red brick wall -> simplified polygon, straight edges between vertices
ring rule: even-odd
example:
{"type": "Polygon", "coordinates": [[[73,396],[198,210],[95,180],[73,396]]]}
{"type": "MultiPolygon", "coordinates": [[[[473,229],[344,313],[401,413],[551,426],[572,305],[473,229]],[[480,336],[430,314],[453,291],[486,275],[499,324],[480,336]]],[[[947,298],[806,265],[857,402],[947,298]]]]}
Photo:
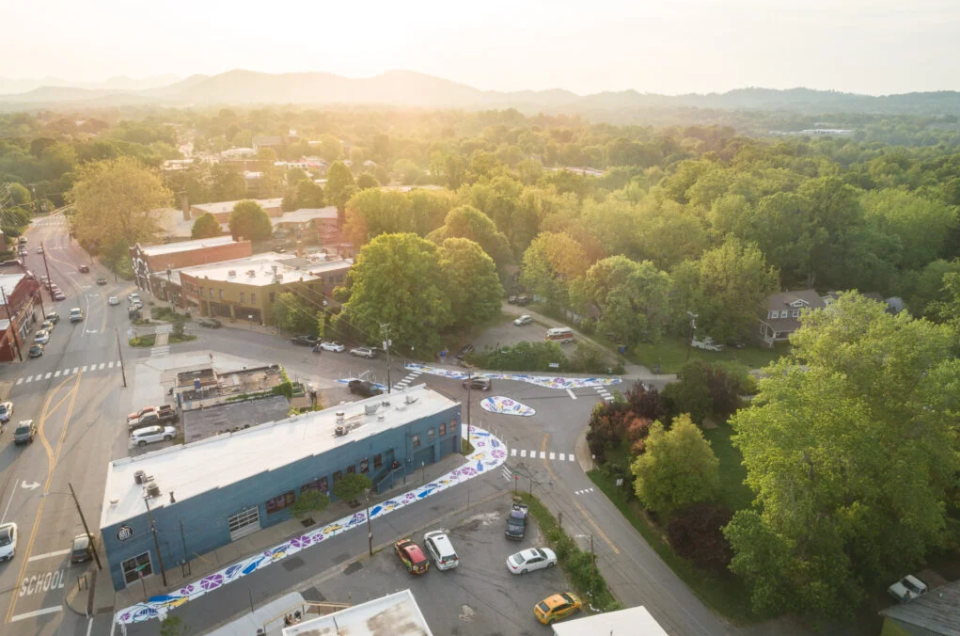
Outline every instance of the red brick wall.
{"type": "Polygon", "coordinates": [[[162,273],[168,267],[175,269],[252,256],[252,243],[247,240],[234,243],[181,252],[149,257],[148,260],[151,272],[162,273]]]}

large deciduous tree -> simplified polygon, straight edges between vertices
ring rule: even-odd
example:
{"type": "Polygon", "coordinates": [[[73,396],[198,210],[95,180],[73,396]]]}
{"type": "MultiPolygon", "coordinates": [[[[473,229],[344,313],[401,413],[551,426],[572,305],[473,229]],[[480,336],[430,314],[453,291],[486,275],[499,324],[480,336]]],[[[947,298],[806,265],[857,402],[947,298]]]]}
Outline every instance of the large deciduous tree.
{"type": "Polygon", "coordinates": [[[900,314],[891,317],[880,304],[850,292],[829,307],[801,317],[802,327],[792,336],[793,354],[770,367],[750,408],[740,410],[731,421],[738,435],[733,439],[743,454],[748,484],[756,496],[754,509],[738,511],[725,531],[736,554],[730,567],[748,583],[754,608],[762,614],[790,611],[839,617],[850,616],[870,586],[895,579],[916,566],[931,549],[945,545],[950,512],[956,510],[955,492],[960,463],[957,436],[958,416],[956,397],[960,381],[960,363],[949,353],[956,338],[950,328],[900,314]]]}
{"type": "Polygon", "coordinates": [[[220,236],[222,233],[221,225],[211,213],[204,213],[194,221],[191,231],[191,239],[199,239],[220,236]]]}
{"type": "Polygon", "coordinates": [[[719,462],[709,443],[687,413],[675,418],[669,431],[658,421],[653,423],[645,440],[645,452],[637,457],[631,466],[631,471],[635,477],[634,486],[637,496],[646,507],[653,511],[668,513],[688,505],[711,500],[717,496],[720,490],[719,471],[719,462]]]}
{"type": "Polygon", "coordinates": [[[899,258],[896,264],[905,269],[920,269],[941,256],[947,236],[957,225],[957,209],[938,201],[927,199],[915,193],[892,189],[864,193],[861,199],[867,222],[875,226],[885,233],[897,237],[900,244],[899,258]]]}
{"type": "Polygon", "coordinates": [[[257,241],[269,239],[272,235],[273,229],[268,215],[256,201],[250,200],[245,200],[237,203],[231,213],[229,220],[230,231],[233,238],[257,241]]]}
{"type": "Polygon", "coordinates": [[[543,297],[549,305],[557,307],[565,304],[568,296],[568,286],[585,273],[588,266],[587,258],[580,244],[566,233],[553,233],[547,232],[539,235],[530,245],[524,254],[520,282],[539,296],[543,297]]]}
{"type": "Polygon", "coordinates": [[[449,211],[444,221],[444,225],[430,233],[427,238],[438,244],[442,244],[448,238],[459,238],[468,239],[479,244],[483,251],[492,258],[501,272],[513,259],[508,240],[504,234],[498,231],[494,222],[486,215],[472,206],[460,206],[449,211]]]}
{"type": "Polygon", "coordinates": [[[448,238],[443,243],[440,250],[440,265],[451,306],[453,324],[464,327],[480,324],[499,315],[501,311],[501,300],[504,293],[493,261],[476,242],[462,238],[448,238]]]}
{"type": "Polygon", "coordinates": [[[137,160],[130,157],[122,157],[118,159],[89,164],[81,170],[79,179],[69,194],[76,210],[74,230],[80,244],[107,246],[121,241],[130,246],[140,242],[153,242],[159,229],[160,208],[170,205],[174,196],[164,185],[158,173],[145,167],[137,160]]]}
{"type": "Polygon", "coordinates": [[[650,261],[636,262],[624,256],[613,256],[595,263],[576,287],[575,295],[599,310],[599,327],[601,331],[613,333],[620,342],[632,344],[642,341],[659,341],[668,316],[668,301],[671,284],[669,275],[657,269],[650,261]]]}
{"type": "Polygon", "coordinates": [[[335,161],[329,168],[327,172],[327,182],[325,188],[326,202],[330,205],[335,205],[340,213],[344,213],[346,204],[355,191],[356,187],[354,177],[349,168],[342,161],[335,161]]]}
{"type": "Polygon", "coordinates": [[[439,261],[439,247],[411,233],[380,235],[362,248],[349,275],[350,297],[337,319],[337,323],[346,323],[369,338],[378,340],[385,335],[380,325],[389,325],[389,334],[394,346],[408,352],[412,348],[425,352],[436,351],[439,345],[439,331],[452,323],[451,303],[439,261]]]}

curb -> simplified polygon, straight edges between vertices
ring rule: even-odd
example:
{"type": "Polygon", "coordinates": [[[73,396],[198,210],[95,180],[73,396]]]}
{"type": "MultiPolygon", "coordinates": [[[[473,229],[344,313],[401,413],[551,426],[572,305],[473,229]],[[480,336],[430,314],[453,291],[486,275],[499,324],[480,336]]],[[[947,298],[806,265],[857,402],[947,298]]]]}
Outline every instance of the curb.
{"type": "Polygon", "coordinates": [[[94,592],[97,580],[97,570],[89,570],[82,576],[86,577],[89,572],[90,576],[85,590],[80,590],[79,577],[77,583],[73,584],[65,597],[66,604],[74,613],[88,618],[93,616],[93,606],[94,592]]]}

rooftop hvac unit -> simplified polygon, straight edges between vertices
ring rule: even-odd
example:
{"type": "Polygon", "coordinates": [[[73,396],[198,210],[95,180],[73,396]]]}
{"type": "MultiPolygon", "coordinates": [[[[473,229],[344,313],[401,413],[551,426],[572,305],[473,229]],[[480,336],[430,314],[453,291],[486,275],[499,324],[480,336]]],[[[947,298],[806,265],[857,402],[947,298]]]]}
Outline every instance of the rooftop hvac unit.
{"type": "Polygon", "coordinates": [[[344,422],[345,414],[343,411],[339,411],[335,413],[336,421],[338,424],[342,424],[344,422]]]}
{"type": "Polygon", "coordinates": [[[236,275],[236,270],[229,270],[228,272],[228,276],[231,277],[235,277],[236,275]]]}
{"type": "Polygon", "coordinates": [[[256,274],[256,270],[254,269],[249,269],[251,270],[247,270],[247,275],[251,277],[254,277],[256,274]]]}
{"type": "Polygon", "coordinates": [[[143,470],[139,470],[134,473],[135,484],[141,485],[145,482],[147,478],[145,473],[143,470]]]}
{"type": "Polygon", "coordinates": [[[419,399],[410,395],[406,395],[405,398],[405,402],[408,406],[409,405],[414,403],[419,399]]]}
{"type": "Polygon", "coordinates": [[[151,478],[147,483],[146,489],[147,495],[150,498],[160,497],[161,491],[159,485],[151,478]]]}
{"type": "Polygon", "coordinates": [[[343,436],[347,434],[349,429],[343,424],[338,424],[335,428],[335,434],[338,436],[343,436]]]}
{"type": "Polygon", "coordinates": [[[365,404],[364,406],[366,415],[372,415],[376,413],[378,409],[379,405],[375,403],[373,404],[365,404]]]}

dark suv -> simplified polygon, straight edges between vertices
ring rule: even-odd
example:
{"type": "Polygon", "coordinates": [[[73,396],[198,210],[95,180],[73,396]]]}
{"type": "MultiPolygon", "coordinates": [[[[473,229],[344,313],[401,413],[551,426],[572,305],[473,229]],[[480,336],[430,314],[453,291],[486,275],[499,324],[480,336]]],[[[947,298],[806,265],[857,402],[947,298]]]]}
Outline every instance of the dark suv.
{"type": "Polygon", "coordinates": [[[348,385],[351,393],[363,396],[364,397],[370,397],[382,394],[382,390],[376,385],[368,381],[355,379],[350,381],[348,385]]]}
{"type": "Polygon", "coordinates": [[[314,336],[310,335],[300,335],[291,339],[291,342],[296,345],[307,346],[315,346],[318,342],[318,338],[314,336]]]}

